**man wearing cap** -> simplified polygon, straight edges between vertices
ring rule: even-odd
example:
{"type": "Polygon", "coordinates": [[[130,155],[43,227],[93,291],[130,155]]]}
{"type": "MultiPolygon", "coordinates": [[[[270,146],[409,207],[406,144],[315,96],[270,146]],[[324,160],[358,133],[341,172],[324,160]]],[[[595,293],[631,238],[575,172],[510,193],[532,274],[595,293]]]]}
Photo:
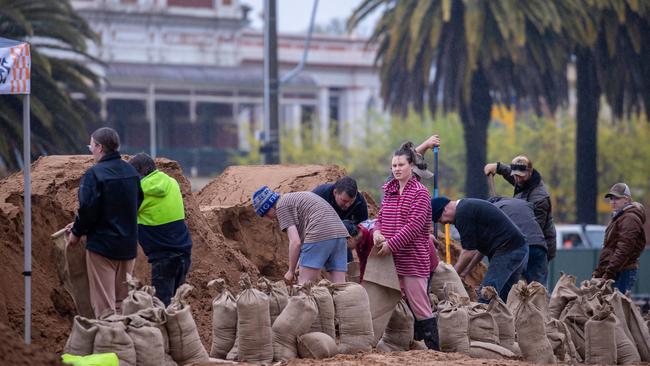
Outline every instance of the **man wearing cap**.
{"type": "MultiPolygon", "coordinates": [[[[499,209],[487,201],[478,199],[469,198],[453,201],[446,197],[432,198],[432,221],[444,224],[454,224],[459,233],[463,250],[456,264],[457,271],[462,275],[469,272],[486,255],[490,262],[481,287],[492,286],[498,291],[500,297],[505,301],[512,286],[519,280],[528,260],[528,246],[525,237],[517,226],[499,209]]],[[[479,296],[479,302],[488,303],[489,301],[479,296]]]]}
{"type": "Polygon", "coordinates": [[[295,270],[299,264],[298,284],[319,279],[322,267],[327,273],[328,279],[334,283],[345,282],[345,274],[347,270],[347,242],[348,232],[335,210],[324,199],[312,192],[297,192],[280,195],[265,185],[254,192],[252,202],[258,216],[278,220],[281,230],[286,231],[289,238],[289,268],[284,277],[285,281],[290,284],[294,282],[295,270]]]}
{"type": "Polygon", "coordinates": [[[635,282],[638,268],[638,260],[645,247],[645,236],[644,225],[646,218],[644,207],[640,203],[632,201],[630,189],[625,183],[615,183],[604,197],[609,200],[612,211],[612,218],[606,230],[603,249],[600,255],[599,262],[591,277],[595,278],[614,279],[614,287],[625,293],[632,288],[635,282]]]}
{"type": "MultiPolygon", "coordinates": [[[[486,176],[498,174],[514,186],[514,192],[513,197],[527,201],[533,204],[536,221],[539,225],[543,233],[546,243],[546,253],[548,261],[552,260],[556,254],[556,231],[553,221],[552,210],[552,206],[549,193],[545,185],[539,172],[533,168],[533,163],[528,157],[521,155],[514,158],[510,165],[499,162],[487,164],[484,168],[484,172],[486,176]]],[[[531,253],[531,255],[537,255],[541,247],[534,248],[535,253],[531,253]]]]}

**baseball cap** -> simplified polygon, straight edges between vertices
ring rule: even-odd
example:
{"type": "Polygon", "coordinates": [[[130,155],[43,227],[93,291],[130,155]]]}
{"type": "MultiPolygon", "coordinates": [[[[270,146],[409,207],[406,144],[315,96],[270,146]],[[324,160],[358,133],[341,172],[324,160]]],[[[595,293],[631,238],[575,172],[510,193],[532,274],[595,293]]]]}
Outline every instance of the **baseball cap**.
{"type": "Polygon", "coordinates": [[[616,197],[620,198],[627,197],[631,197],[631,192],[627,184],[621,182],[613,185],[609,191],[605,196],[605,198],[609,198],[613,196],[616,197]]]}
{"type": "Polygon", "coordinates": [[[424,179],[428,179],[432,178],[434,174],[426,168],[428,167],[426,162],[421,154],[417,153],[416,152],[416,156],[415,161],[413,167],[413,173],[417,175],[421,178],[424,179]]]}
{"type": "Polygon", "coordinates": [[[528,171],[532,170],[532,162],[525,156],[521,155],[514,158],[510,166],[511,170],[511,175],[516,175],[523,176],[527,175],[528,171]]]}

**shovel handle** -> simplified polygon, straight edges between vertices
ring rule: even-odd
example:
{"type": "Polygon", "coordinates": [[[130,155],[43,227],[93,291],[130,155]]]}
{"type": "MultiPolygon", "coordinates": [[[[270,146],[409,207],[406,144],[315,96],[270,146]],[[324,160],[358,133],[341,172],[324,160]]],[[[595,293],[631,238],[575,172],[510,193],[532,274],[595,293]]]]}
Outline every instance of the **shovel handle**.
{"type": "Polygon", "coordinates": [[[493,174],[489,174],[488,176],[487,174],[487,180],[489,189],[489,193],[490,197],[495,197],[496,195],[495,187],[494,182],[494,176],[493,174]]]}

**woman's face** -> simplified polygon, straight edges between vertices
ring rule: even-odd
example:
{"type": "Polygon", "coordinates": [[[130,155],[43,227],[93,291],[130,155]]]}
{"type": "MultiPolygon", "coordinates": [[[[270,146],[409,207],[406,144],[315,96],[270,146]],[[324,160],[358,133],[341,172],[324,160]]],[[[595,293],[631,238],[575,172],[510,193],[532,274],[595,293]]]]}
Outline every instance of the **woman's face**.
{"type": "Polygon", "coordinates": [[[392,172],[395,179],[402,181],[408,180],[412,175],[412,165],[408,161],[406,155],[399,155],[397,156],[393,156],[392,161],[392,172]]]}

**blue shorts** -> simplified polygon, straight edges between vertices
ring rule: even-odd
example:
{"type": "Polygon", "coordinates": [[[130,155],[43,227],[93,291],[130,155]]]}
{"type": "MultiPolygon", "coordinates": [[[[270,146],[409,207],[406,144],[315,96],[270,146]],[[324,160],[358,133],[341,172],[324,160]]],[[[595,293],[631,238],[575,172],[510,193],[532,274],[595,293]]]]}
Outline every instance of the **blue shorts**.
{"type": "Polygon", "coordinates": [[[299,260],[299,265],[305,267],[313,269],[320,269],[324,268],[328,272],[332,271],[347,272],[347,238],[337,238],[313,243],[307,243],[302,245],[299,260]]]}

